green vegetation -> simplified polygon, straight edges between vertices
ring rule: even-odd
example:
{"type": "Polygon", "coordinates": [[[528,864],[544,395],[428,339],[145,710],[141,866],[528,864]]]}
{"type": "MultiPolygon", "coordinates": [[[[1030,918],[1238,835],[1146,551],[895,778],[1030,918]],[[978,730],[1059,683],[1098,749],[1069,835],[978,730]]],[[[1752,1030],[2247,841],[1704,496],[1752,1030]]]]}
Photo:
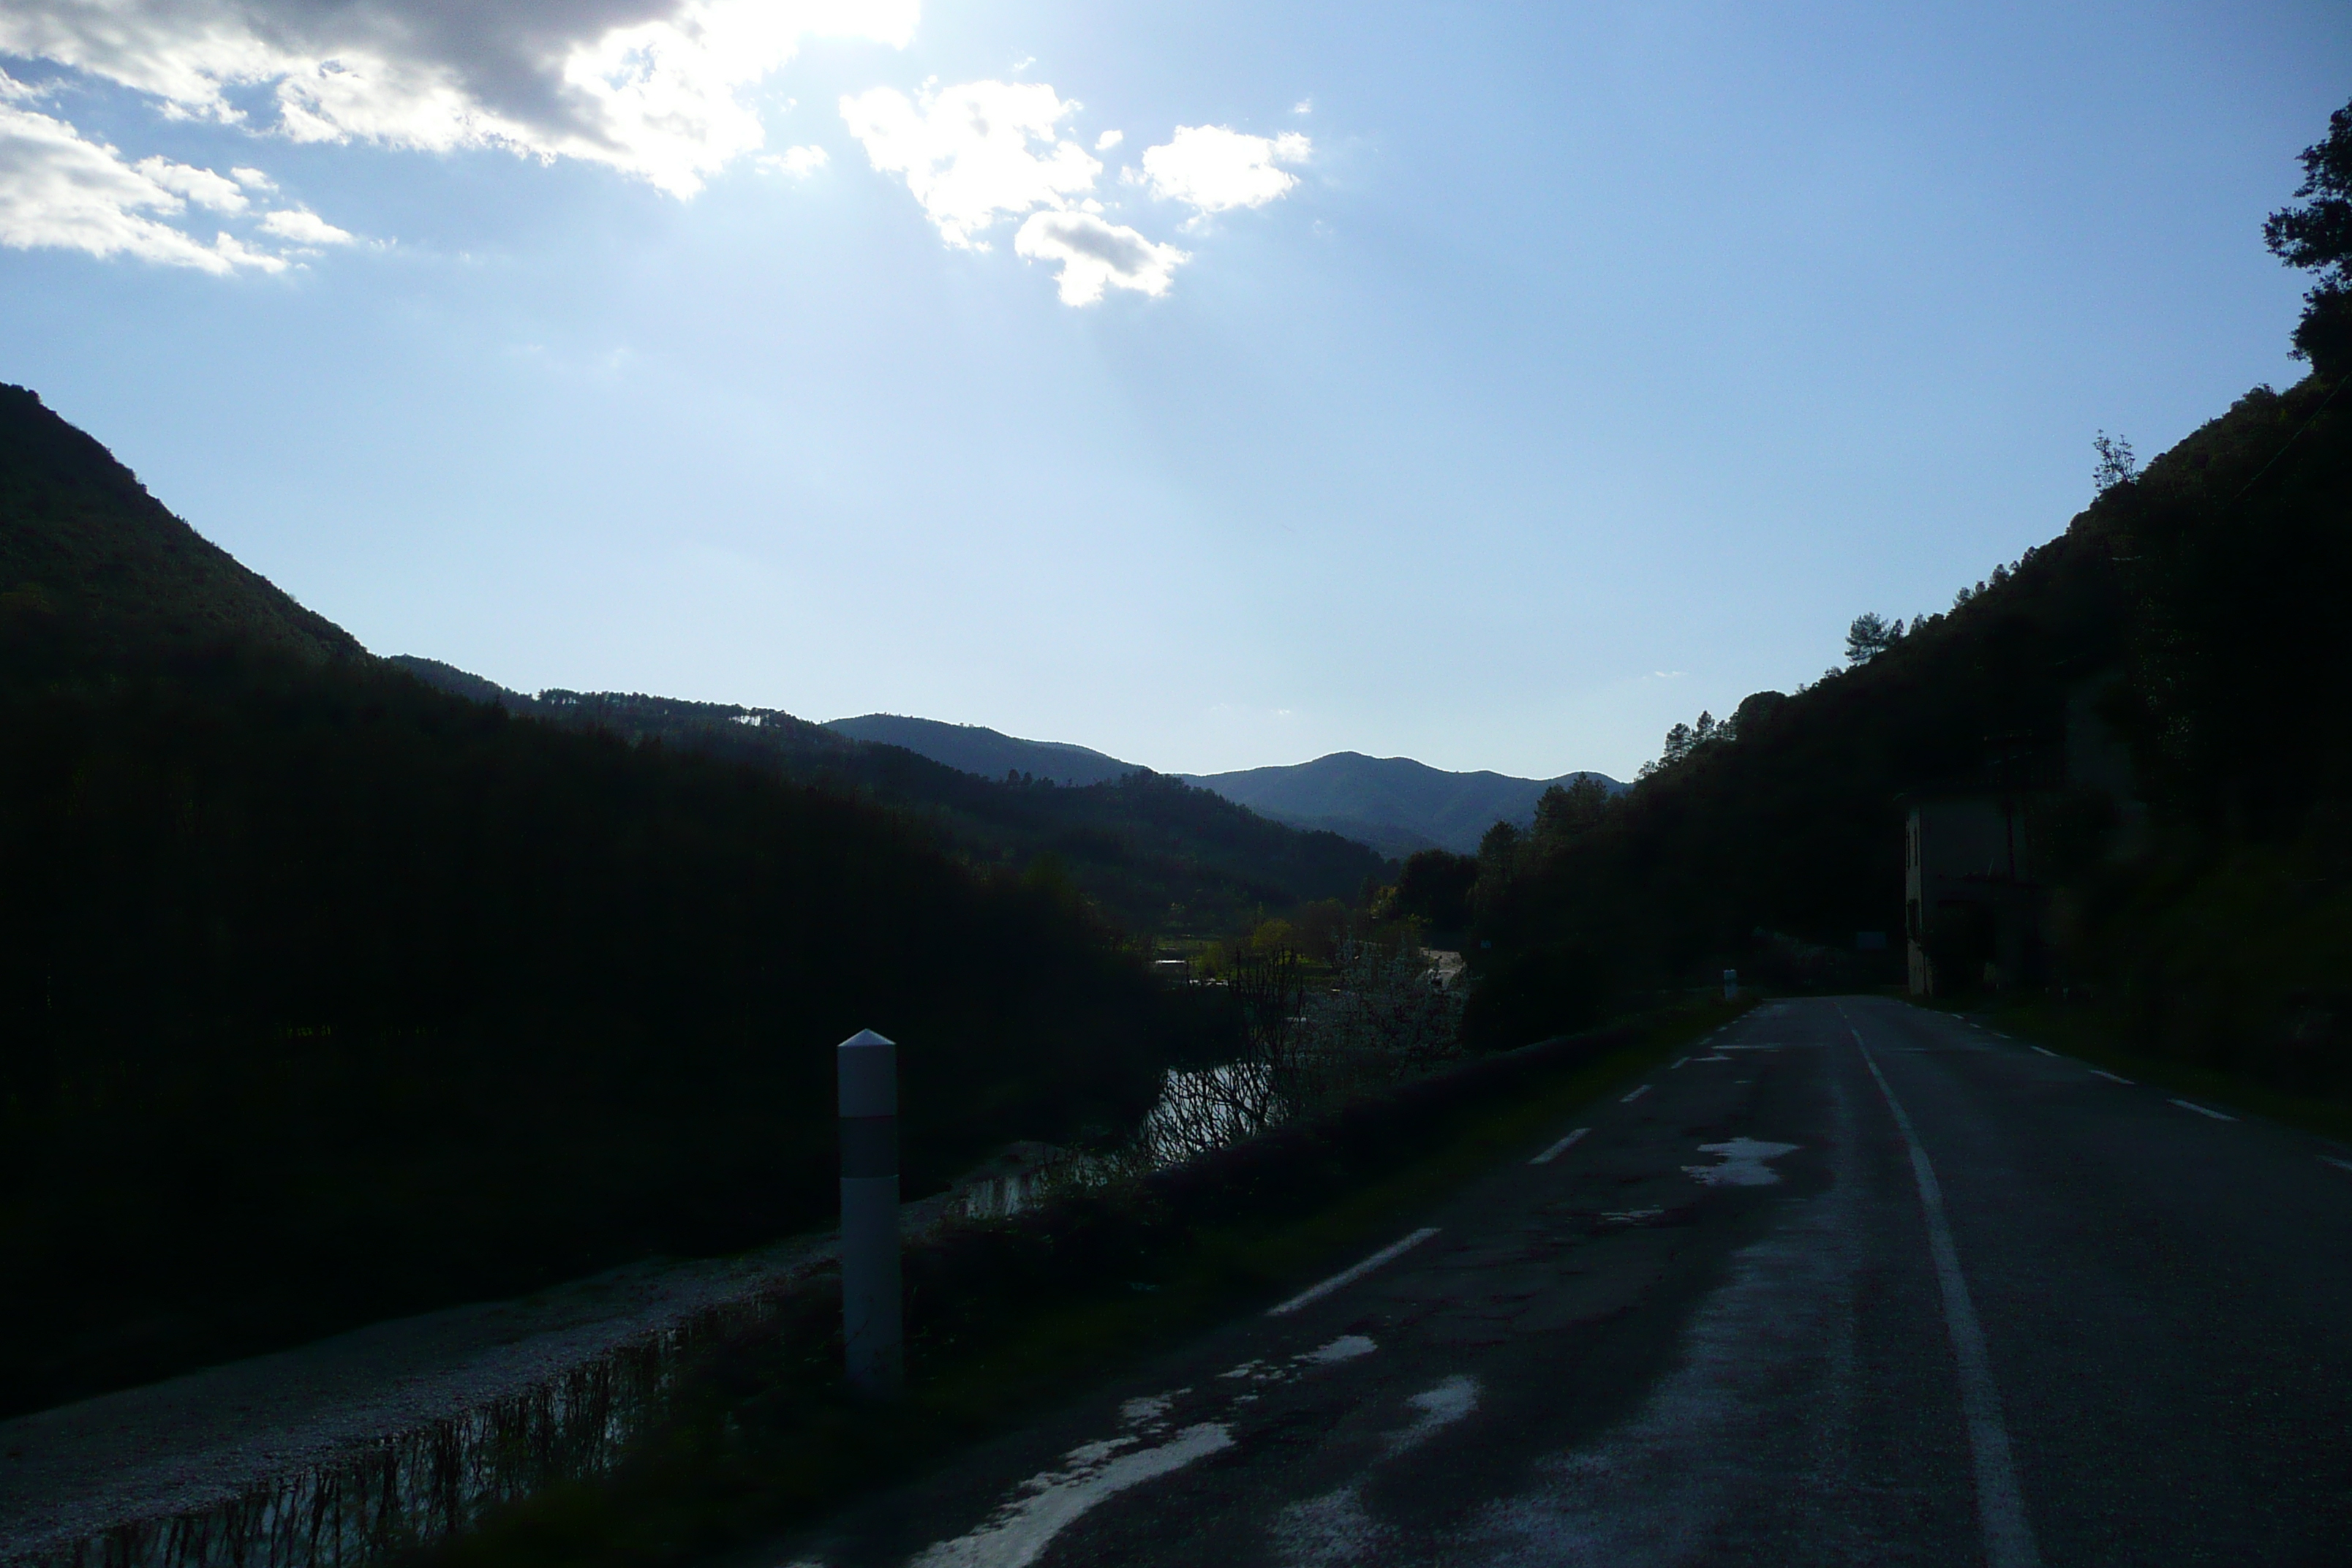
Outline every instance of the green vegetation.
{"type": "Polygon", "coordinates": [[[909,1384],[905,1399],[885,1406],[852,1398],[840,1380],[835,1299],[817,1287],[769,1327],[729,1345],[687,1381],[673,1416],[610,1477],[551,1490],[505,1511],[437,1555],[456,1568],[565,1563],[579,1568],[645,1568],[699,1559],[834,1509],[853,1491],[904,1477],[961,1445],[1009,1427],[1048,1404],[1249,1306],[1265,1304],[1358,1258],[1465,1183],[1545,1137],[1596,1096],[1738,1014],[1738,1006],[1710,1003],[1676,1008],[1634,1023],[1475,1061],[1139,1182],[1073,1193],[1017,1221],[969,1227],[909,1256],[909,1384]]]}
{"type": "Polygon", "coordinates": [[[295,603],[167,511],[97,441],[58,418],[27,389],[0,384],[0,611],[19,621],[65,618],[101,648],[196,647],[229,639],[310,661],[362,657],[360,644],[339,627],[295,603]]]}
{"type": "MultiPolygon", "coordinates": [[[[1699,981],[1724,966],[1770,986],[1861,986],[1899,983],[1906,799],[1939,791],[2030,793],[2039,800],[2032,852],[2051,884],[2045,977],[2080,1037],[2295,1096],[2344,1100],[2352,1089],[2352,738],[2325,716],[2352,679],[2339,597],[2352,562],[2352,404],[2338,397],[2352,362],[2336,337],[2352,298],[2352,107],[2305,157],[2304,204],[2273,216],[2267,236],[2284,258],[2319,272],[2296,338],[2315,374],[2284,394],[2262,387],[2141,469],[2126,442],[2100,434],[2095,501],[2060,537],[1958,595],[1950,613],[1893,623],[1867,615],[1849,630],[1849,666],[1791,695],[1757,693],[1728,721],[1677,727],[1637,788],[1595,815],[1558,807],[1528,834],[1490,833],[1470,895],[1485,980],[1467,1025],[1475,1038],[1503,1041],[1597,1016],[1633,990],[1699,981]],[[2124,805],[2067,780],[2068,735],[2089,717],[2127,744],[2136,782],[2124,805]],[[1858,951],[1857,932],[1891,933],[1885,953],[1858,951]]],[[[1413,859],[1399,889],[1444,889],[1461,869],[1413,859]]]]}
{"type": "Polygon", "coordinates": [[[1107,783],[1145,769],[1074,743],[1021,740],[984,727],[887,714],[870,714],[825,722],[824,729],[857,740],[898,746],[968,773],[992,778],[1025,775],[1067,786],[1107,783]]]}
{"type": "Polygon", "coordinates": [[[1268,913],[1328,899],[1353,900],[1387,873],[1379,853],[1337,834],[1284,826],[1201,788],[1145,771],[1077,788],[1026,775],[1000,780],[973,775],[896,745],[855,740],[782,712],[628,694],[549,691],[529,698],[430,660],[390,660],[430,684],[517,713],[646,745],[729,759],[896,810],[924,826],[950,853],[973,868],[1028,870],[1068,883],[1128,931],[1177,935],[1224,931],[1268,913]]]}
{"type": "Polygon", "coordinates": [[[648,1254],[721,1251],[824,1223],[834,1208],[833,1044],[868,1025],[904,1042],[910,1183],[919,1192],[1014,1136],[1084,1142],[1130,1125],[1201,1022],[1056,879],[959,868],[921,823],[733,761],[535,722],[435,691],[383,665],[184,529],[98,447],[18,391],[0,398],[8,589],[0,614],[0,1409],[18,1410],[371,1319],[531,1288],[648,1254]]]}
{"type": "Polygon", "coordinates": [[[1340,831],[1399,858],[1433,847],[1466,850],[1495,820],[1525,821],[1538,796],[1548,788],[1589,778],[1612,790],[1622,787],[1599,774],[1572,774],[1552,781],[1521,779],[1490,772],[1450,773],[1405,758],[1375,759],[1354,752],[1337,752],[1307,763],[1232,772],[1193,779],[1229,798],[1292,826],[1340,831]]]}

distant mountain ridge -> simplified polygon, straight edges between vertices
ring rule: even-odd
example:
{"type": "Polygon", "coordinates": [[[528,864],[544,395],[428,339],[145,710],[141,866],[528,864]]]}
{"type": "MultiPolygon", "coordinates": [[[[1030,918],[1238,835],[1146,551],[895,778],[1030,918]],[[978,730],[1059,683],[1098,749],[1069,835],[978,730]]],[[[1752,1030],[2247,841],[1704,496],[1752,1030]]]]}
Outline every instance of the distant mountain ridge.
{"type": "MultiPolygon", "coordinates": [[[[1176,777],[1290,826],[1332,832],[1397,859],[1433,847],[1470,854],[1496,820],[1526,827],[1544,790],[1587,776],[1598,780],[1614,795],[1627,786],[1598,773],[1573,773],[1552,779],[1526,779],[1490,772],[1452,773],[1406,758],[1375,758],[1346,751],[1302,763],[1176,777]]],[[[1076,787],[1109,782],[1150,770],[1077,744],[1018,739],[992,729],[897,715],[873,714],[829,721],[823,728],[850,739],[898,746],[961,772],[1001,781],[1009,772],[1076,787]]]]}
{"type": "Polygon", "coordinates": [[[877,713],[828,721],[823,727],[855,740],[898,746],[964,772],[999,780],[1011,772],[1070,787],[1111,782],[1146,769],[1076,744],[1017,739],[992,729],[898,715],[877,713]]]}
{"type": "MultiPolygon", "coordinates": [[[[957,767],[881,737],[863,739],[776,710],[625,693],[546,690],[528,696],[436,660],[397,655],[386,662],[430,686],[541,721],[742,762],[820,788],[897,808],[938,834],[942,844],[974,866],[1014,869],[1050,856],[1081,889],[1132,930],[1151,931],[1172,922],[1218,928],[1258,910],[1353,895],[1382,869],[1380,853],[1356,838],[1278,823],[1218,795],[1076,747],[1054,748],[979,731],[983,748],[961,752],[986,772],[957,767]],[[1055,773],[1082,773],[1102,763],[1111,770],[1098,784],[1067,784],[1055,773]],[[1009,783],[998,763],[1010,754],[1027,763],[1024,779],[1009,783]],[[1012,753],[983,744],[990,738],[1027,751],[1012,753]]],[[[889,731],[970,742],[968,727],[912,721],[889,731]]]]}
{"type": "Polygon", "coordinates": [[[1186,780],[1294,826],[1323,827],[1370,843],[1393,856],[1433,846],[1464,853],[1475,852],[1483,835],[1498,820],[1524,827],[1532,821],[1536,804],[1547,789],[1588,776],[1615,794],[1627,786],[1601,773],[1576,772],[1552,779],[1525,779],[1486,771],[1454,773],[1406,758],[1376,758],[1347,751],[1299,764],[1264,767],[1210,775],[1186,775],[1186,780]]]}

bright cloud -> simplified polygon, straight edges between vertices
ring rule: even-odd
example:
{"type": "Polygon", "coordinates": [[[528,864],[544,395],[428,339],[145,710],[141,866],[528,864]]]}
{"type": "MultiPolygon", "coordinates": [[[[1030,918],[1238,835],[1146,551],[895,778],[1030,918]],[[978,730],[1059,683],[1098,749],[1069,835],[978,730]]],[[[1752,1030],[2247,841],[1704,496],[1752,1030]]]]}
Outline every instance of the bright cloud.
{"type": "Polygon", "coordinates": [[[858,36],[902,47],[911,37],[919,0],[472,0],[465,5],[380,0],[11,0],[0,12],[0,54],[50,61],[154,97],[174,114],[243,122],[236,89],[267,89],[275,110],[272,129],[303,141],[365,141],[429,151],[497,146],[544,159],[565,157],[606,163],[683,197],[720,167],[763,144],[763,128],[743,91],[789,61],[807,36],[858,36]]]}
{"type": "Polygon", "coordinates": [[[1297,184],[1297,177],[1276,164],[1306,163],[1313,151],[1307,136],[1288,132],[1273,138],[1257,137],[1220,126],[1179,126],[1169,142],[1147,149],[1141,158],[1143,175],[1153,196],[1189,204],[1201,215],[1265,205],[1284,195],[1297,184]]]}
{"type": "Polygon", "coordinates": [[[765,171],[781,174],[795,179],[805,178],[829,164],[829,155],[824,147],[810,144],[787,148],[781,153],[763,156],[758,160],[758,166],[765,171]]]}
{"type": "Polygon", "coordinates": [[[1042,206],[1059,207],[1091,189],[1102,165],[1075,142],[1056,139],[1056,127],[1080,106],[1062,100],[1047,85],[982,80],[940,89],[926,89],[914,102],[892,89],[878,89],[840,100],[843,118],[878,171],[900,174],[947,243],[961,247],[987,248],[972,237],[1000,219],[1042,206]]]}
{"type": "Polygon", "coordinates": [[[1015,237],[1014,250],[1027,259],[1059,262],[1058,296],[1066,306],[1084,306],[1098,302],[1109,286],[1159,297],[1169,291],[1175,268],[1191,258],[1172,245],[1153,242],[1131,227],[1115,226],[1088,211],[1053,210],[1033,213],[1015,237]]]}
{"type": "Polygon", "coordinates": [[[201,206],[224,213],[244,212],[249,204],[236,180],[208,170],[175,163],[163,158],[151,156],[138,162],[137,172],[161,187],[201,206]]]}
{"type": "Polygon", "coordinates": [[[269,234],[302,246],[349,245],[357,242],[353,235],[323,220],[306,208],[272,211],[262,219],[261,227],[269,234]]]}
{"type": "Polygon", "coordinates": [[[232,196],[242,205],[234,184],[215,173],[152,158],[131,165],[111,146],[88,140],[64,121],[0,101],[0,245],[16,248],[67,248],[100,257],[123,256],[223,274],[245,267],[276,272],[287,265],[281,258],[252,250],[224,232],[208,247],[163,219],[184,213],[190,199],[223,211],[232,196]]]}

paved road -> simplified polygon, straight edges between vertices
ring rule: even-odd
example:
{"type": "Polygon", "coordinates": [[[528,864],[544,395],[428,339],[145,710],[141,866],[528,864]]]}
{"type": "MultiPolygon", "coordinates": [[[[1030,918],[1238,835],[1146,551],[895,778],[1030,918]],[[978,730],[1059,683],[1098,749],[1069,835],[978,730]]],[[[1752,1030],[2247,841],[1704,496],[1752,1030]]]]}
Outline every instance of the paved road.
{"type": "Polygon", "coordinates": [[[1251,1564],[2352,1563],[2352,1153],[2252,1121],[2230,1121],[1955,1020],[1874,999],[1769,1005],[1590,1111],[1585,1134],[1539,1164],[1542,1144],[1399,1236],[1433,1229],[1391,1259],[1292,1310],[1239,1321],[1113,1388],[745,1563],[1012,1568],[1024,1564],[1251,1564]]]}

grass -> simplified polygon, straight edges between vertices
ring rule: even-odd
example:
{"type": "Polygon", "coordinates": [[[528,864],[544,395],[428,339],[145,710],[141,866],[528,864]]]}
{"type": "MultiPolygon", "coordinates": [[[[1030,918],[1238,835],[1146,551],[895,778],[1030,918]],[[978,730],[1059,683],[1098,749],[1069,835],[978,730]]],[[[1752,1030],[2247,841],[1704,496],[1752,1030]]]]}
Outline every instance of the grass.
{"type": "Polygon", "coordinates": [[[2032,995],[1969,1007],[1915,1003],[1972,1016],[2019,1038],[2186,1097],[2238,1110],[2282,1124],[2352,1144],[2352,1104],[2322,1097],[2295,1094],[2244,1075],[2138,1052],[2117,1041],[2114,1023],[2101,1013],[2082,1006],[2067,1006],[2047,996],[2032,995]]]}
{"type": "Polygon", "coordinates": [[[1221,1193],[1201,1187],[1172,1199],[1131,1192],[1080,1196],[1044,1226],[977,1227],[942,1258],[909,1257],[908,1391],[881,1405],[854,1399],[840,1383],[833,1295],[813,1289],[779,1328],[717,1352],[690,1377],[669,1420],[613,1472],[511,1505],[430,1554],[446,1568],[667,1568],[821,1518],[860,1492],[911,1478],[959,1448],[1013,1426],[1244,1310],[1265,1305],[1393,1238],[1409,1219],[1559,1128],[1579,1108],[1743,1010],[1719,1001],[1653,1016],[1595,1037],[1595,1053],[1516,1078],[1489,1075],[1457,1102],[1413,1111],[1426,1135],[1412,1141],[1359,1135],[1297,1139],[1273,1160],[1230,1165],[1221,1193]]]}

